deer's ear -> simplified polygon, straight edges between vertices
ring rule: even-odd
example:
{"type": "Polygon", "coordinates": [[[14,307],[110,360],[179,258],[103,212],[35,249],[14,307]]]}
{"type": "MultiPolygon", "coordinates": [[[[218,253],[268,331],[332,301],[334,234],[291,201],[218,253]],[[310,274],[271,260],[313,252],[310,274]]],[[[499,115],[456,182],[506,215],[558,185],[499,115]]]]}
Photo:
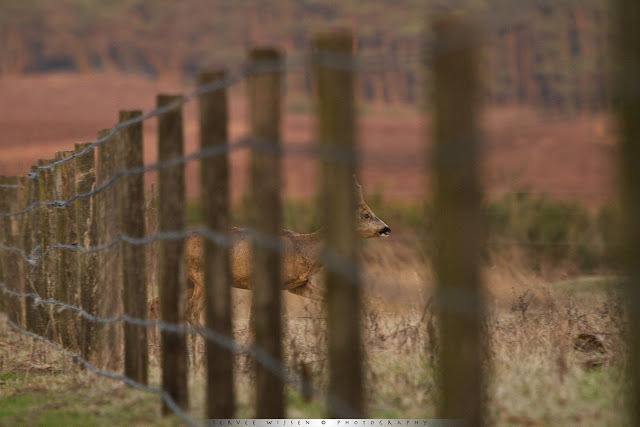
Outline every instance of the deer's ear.
{"type": "Polygon", "coordinates": [[[357,202],[363,202],[363,197],[362,186],[358,183],[355,173],[353,176],[353,191],[357,202]]]}
{"type": "Polygon", "coordinates": [[[353,185],[354,189],[359,189],[357,190],[362,191],[362,186],[359,184],[355,174],[352,175],[353,181],[353,185]]]}

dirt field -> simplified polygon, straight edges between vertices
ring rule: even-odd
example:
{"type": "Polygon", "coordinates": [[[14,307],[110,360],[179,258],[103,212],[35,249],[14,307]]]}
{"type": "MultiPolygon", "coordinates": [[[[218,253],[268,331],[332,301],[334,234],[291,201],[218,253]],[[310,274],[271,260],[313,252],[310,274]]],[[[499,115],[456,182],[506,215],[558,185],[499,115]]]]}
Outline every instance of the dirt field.
{"type": "MultiPolygon", "coordinates": [[[[97,130],[114,126],[120,109],[140,109],[147,111],[154,107],[155,95],[161,92],[186,93],[194,88],[170,82],[148,80],[138,76],[99,74],[86,75],[56,74],[50,75],[0,78],[0,174],[25,174],[38,158],[52,158],[56,151],[73,149],[73,143],[94,140],[97,130]]],[[[614,183],[612,163],[615,143],[612,128],[604,116],[576,116],[542,115],[526,109],[509,108],[487,110],[484,121],[486,149],[485,175],[487,196],[493,197],[507,191],[529,190],[549,193],[562,198],[581,200],[589,205],[600,204],[612,196],[614,183]]],[[[421,114],[412,108],[364,106],[360,124],[362,156],[361,180],[367,192],[380,191],[388,198],[417,199],[425,193],[424,169],[426,161],[424,127],[421,114]]],[[[289,100],[283,128],[285,147],[294,147],[314,142],[314,119],[312,114],[291,112],[310,110],[307,100],[289,100]]],[[[314,191],[316,171],[314,162],[307,157],[290,155],[285,158],[285,196],[297,198],[310,196],[314,191]]],[[[248,135],[244,85],[233,88],[231,99],[231,139],[236,140],[248,135]]],[[[197,105],[192,102],[185,107],[185,140],[187,152],[196,151],[198,146],[197,105]]],[[[232,154],[233,192],[237,196],[246,185],[246,151],[232,154]]],[[[149,164],[156,160],[156,121],[145,122],[145,159],[149,164]]],[[[190,195],[197,194],[197,169],[194,165],[188,168],[188,190],[190,195]]],[[[147,177],[147,183],[154,182],[155,178],[152,174],[147,177]]]]}

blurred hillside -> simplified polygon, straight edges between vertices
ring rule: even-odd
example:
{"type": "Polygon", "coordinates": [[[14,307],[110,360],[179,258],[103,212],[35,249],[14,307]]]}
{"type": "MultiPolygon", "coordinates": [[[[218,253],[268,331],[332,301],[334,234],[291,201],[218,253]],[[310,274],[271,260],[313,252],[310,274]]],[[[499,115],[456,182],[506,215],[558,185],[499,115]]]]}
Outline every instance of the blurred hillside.
{"type": "MultiPolygon", "coordinates": [[[[380,57],[361,75],[360,92],[366,100],[385,104],[418,103],[422,81],[420,65],[421,32],[428,5],[436,0],[357,1],[353,0],[183,0],[179,1],[145,0],[112,0],[108,2],[95,0],[23,0],[0,2],[0,75],[58,71],[88,72],[97,70],[139,73],[178,80],[191,77],[196,70],[218,65],[237,64],[243,60],[247,46],[258,43],[275,43],[283,48],[290,58],[305,54],[312,31],[333,24],[349,25],[358,33],[358,51],[366,57],[380,57]]],[[[607,13],[605,0],[468,0],[486,20],[490,40],[485,55],[488,102],[493,105],[524,105],[561,110],[600,110],[606,107],[606,69],[607,13]]],[[[289,90],[300,93],[310,93],[310,80],[304,73],[297,73],[288,80],[289,90]]]]}

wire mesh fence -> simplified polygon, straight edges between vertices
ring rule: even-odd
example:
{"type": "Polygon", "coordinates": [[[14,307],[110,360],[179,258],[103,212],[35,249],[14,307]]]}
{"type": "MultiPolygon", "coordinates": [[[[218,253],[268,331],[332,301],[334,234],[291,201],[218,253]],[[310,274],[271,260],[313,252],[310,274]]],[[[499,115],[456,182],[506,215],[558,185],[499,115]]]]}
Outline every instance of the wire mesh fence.
{"type": "MultiPolygon", "coordinates": [[[[101,132],[97,140],[38,163],[28,176],[0,181],[1,255],[0,310],[12,330],[44,343],[95,373],[160,396],[165,414],[173,413],[190,426],[198,423],[190,416],[188,335],[203,338],[207,357],[207,418],[232,418],[235,412],[234,354],[254,358],[256,418],[285,418],[285,384],[291,384],[324,397],[331,417],[365,417],[366,362],[360,352],[367,335],[361,332],[361,306],[368,281],[374,283],[380,297],[393,301],[406,278],[375,277],[361,270],[359,238],[389,235],[389,227],[378,219],[351,182],[358,167],[416,167],[433,186],[436,196],[413,223],[419,231],[406,233],[396,240],[420,246],[421,253],[433,258],[438,299],[436,320],[424,309],[414,337],[411,327],[387,335],[425,339],[438,358],[439,417],[464,418],[481,425],[485,416],[482,368],[487,316],[481,290],[480,264],[485,253],[515,246],[539,257],[539,265],[572,255],[588,263],[625,243],[631,248],[635,241],[615,235],[615,220],[602,215],[592,222],[584,211],[536,197],[534,192],[511,189],[496,191],[497,199],[482,191],[480,105],[483,98],[479,75],[483,65],[479,52],[483,33],[516,21],[469,20],[463,15],[443,13],[427,27],[433,32],[419,51],[389,60],[376,57],[353,58],[354,42],[349,33],[331,33],[319,38],[308,58],[282,61],[277,50],[254,50],[249,62],[235,72],[217,71],[201,75],[198,88],[188,95],[159,95],[156,109],[146,113],[123,111],[115,128],[101,132]],[[424,140],[424,158],[391,157],[385,152],[363,153],[357,148],[355,75],[395,67],[399,64],[416,64],[431,70],[423,93],[435,146],[424,140]],[[306,365],[292,366],[284,360],[291,351],[282,323],[281,290],[326,303],[329,379],[320,387],[310,379],[306,365]],[[284,157],[318,160],[323,177],[318,216],[327,227],[306,235],[281,230],[286,208],[282,201],[281,161],[284,157]],[[311,67],[317,93],[318,143],[281,146],[282,75],[311,67]],[[230,229],[232,212],[227,158],[238,151],[250,151],[251,180],[246,229],[230,229]],[[243,82],[249,86],[250,136],[239,141],[229,140],[226,90],[243,82]],[[250,329],[256,342],[241,346],[233,335],[231,287],[251,290],[250,329]],[[185,167],[199,163],[202,226],[186,226],[189,204],[185,196],[185,167]],[[195,100],[199,102],[200,149],[185,155],[182,106],[195,100]],[[161,387],[148,386],[149,332],[160,331],[161,387]],[[158,162],[144,164],[142,122],[158,118],[158,162]],[[157,171],[159,185],[152,203],[148,202],[142,176],[157,171]],[[527,217],[526,208],[547,214],[543,219],[527,217]],[[511,223],[506,208],[521,216],[519,224],[511,223]]],[[[554,188],[550,195],[599,192],[586,186],[579,190],[554,188]]],[[[525,316],[527,302],[524,296],[516,310],[525,316]]],[[[620,272],[614,256],[608,271],[620,272]]]]}

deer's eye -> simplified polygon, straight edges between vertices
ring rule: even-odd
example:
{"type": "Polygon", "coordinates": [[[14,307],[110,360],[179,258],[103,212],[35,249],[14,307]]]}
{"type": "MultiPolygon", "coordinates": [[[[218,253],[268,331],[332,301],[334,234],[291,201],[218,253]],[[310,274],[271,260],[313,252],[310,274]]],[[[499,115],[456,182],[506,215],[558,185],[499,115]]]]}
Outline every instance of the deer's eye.
{"type": "Polygon", "coordinates": [[[367,213],[368,214],[364,214],[363,216],[365,219],[369,219],[370,217],[371,216],[367,213]]]}

